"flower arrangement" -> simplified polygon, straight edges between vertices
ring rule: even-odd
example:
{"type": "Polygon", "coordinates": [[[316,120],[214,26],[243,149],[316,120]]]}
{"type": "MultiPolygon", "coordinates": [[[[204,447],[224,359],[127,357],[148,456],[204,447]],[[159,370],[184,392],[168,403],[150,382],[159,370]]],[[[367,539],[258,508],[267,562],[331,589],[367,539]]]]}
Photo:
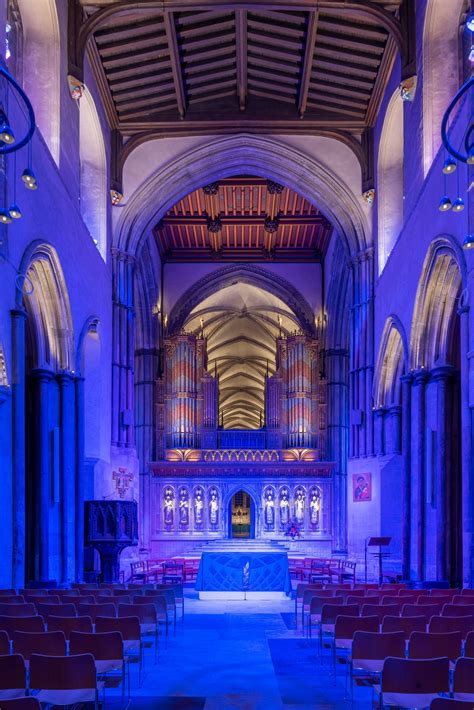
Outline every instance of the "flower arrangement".
{"type": "Polygon", "coordinates": [[[286,537],[290,537],[292,541],[302,539],[302,535],[301,528],[298,522],[294,518],[288,525],[285,534],[286,537]]]}

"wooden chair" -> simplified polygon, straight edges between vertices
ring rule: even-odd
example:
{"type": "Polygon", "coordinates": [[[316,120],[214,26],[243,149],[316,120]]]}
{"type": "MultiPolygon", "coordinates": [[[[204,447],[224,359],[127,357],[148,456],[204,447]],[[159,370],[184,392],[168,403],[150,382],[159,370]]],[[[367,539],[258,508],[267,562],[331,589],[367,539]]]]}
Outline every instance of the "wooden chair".
{"type": "Polygon", "coordinates": [[[413,632],[410,637],[408,647],[408,657],[416,659],[429,658],[437,658],[447,656],[453,663],[462,653],[462,637],[460,631],[455,631],[448,633],[413,632]]]}
{"type": "Polygon", "coordinates": [[[455,595],[446,603],[456,604],[454,605],[472,606],[474,603],[474,597],[469,596],[465,595],[455,595]]]}
{"type": "Polygon", "coordinates": [[[95,629],[96,633],[101,633],[113,631],[119,631],[122,636],[125,656],[130,660],[130,658],[137,658],[139,662],[139,685],[141,683],[143,664],[143,650],[141,636],[140,622],[138,617],[122,617],[118,618],[106,617],[100,617],[96,617],[95,629]]]}
{"type": "Polygon", "coordinates": [[[93,703],[96,710],[98,710],[98,692],[95,663],[92,654],[57,657],[33,654],[30,659],[30,688],[39,690],[36,696],[39,702],[54,705],[67,706],[82,703],[93,703]]]}
{"type": "Polygon", "coordinates": [[[297,583],[295,594],[295,616],[296,626],[298,626],[298,611],[299,611],[298,607],[303,604],[303,598],[304,592],[308,589],[322,590],[324,585],[320,583],[309,584],[305,582],[297,583]]]}
{"type": "Polygon", "coordinates": [[[436,588],[430,590],[430,597],[447,597],[451,598],[462,593],[459,589],[448,589],[436,588]]]}
{"type": "MultiPolygon", "coordinates": [[[[416,616],[419,614],[427,614],[430,616],[440,615],[442,610],[445,605],[443,602],[437,603],[432,600],[432,603],[428,603],[422,604],[418,603],[412,604],[403,604],[401,611],[401,616],[416,616]]],[[[432,599],[430,596],[428,599],[432,599]]]]}
{"type": "Polygon", "coordinates": [[[355,561],[345,560],[341,563],[339,574],[339,582],[346,582],[348,581],[354,584],[356,579],[356,568],[357,564],[355,561]]]}
{"type": "Polygon", "coordinates": [[[470,588],[463,588],[460,593],[463,595],[474,597],[474,589],[470,588]]]}
{"type": "Polygon", "coordinates": [[[361,631],[374,633],[379,631],[379,621],[377,616],[368,616],[364,617],[356,616],[337,616],[334,629],[332,662],[333,662],[334,683],[336,680],[336,663],[339,657],[346,660],[352,651],[353,638],[356,632],[361,631]]]}
{"type": "Polygon", "coordinates": [[[462,657],[464,658],[458,658],[455,665],[453,681],[453,695],[454,699],[459,700],[466,701],[474,705],[474,658],[462,657]]]}
{"type": "Polygon", "coordinates": [[[26,697],[8,700],[2,700],[1,705],[2,710],[41,710],[41,706],[37,699],[31,696],[26,697]]]}
{"type": "Polygon", "coordinates": [[[6,588],[4,589],[0,589],[0,597],[5,596],[15,596],[16,594],[16,589],[6,588]]]}
{"type": "Polygon", "coordinates": [[[154,637],[155,653],[155,663],[157,659],[158,647],[158,627],[156,611],[155,607],[153,603],[147,604],[120,604],[118,608],[118,617],[138,617],[140,623],[140,627],[142,640],[148,636],[154,637]]]}
{"type": "Polygon", "coordinates": [[[335,598],[330,590],[306,590],[303,597],[302,614],[302,621],[303,631],[306,629],[308,636],[312,638],[312,627],[314,622],[319,627],[321,620],[321,612],[323,605],[332,602],[340,606],[344,606],[344,600],[335,598]]]}
{"type": "Polygon", "coordinates": [[[455,631],[459,631],[463,639],[466,638],[470,631],[474,631],[474,616],[452,617],[441,616],[443,617],[434,616],[430,621],[429,628],[430,633],[447,633],[455,631]]]}
{"type": "MultiPolygon", "coordinates": [[[[159,590],[154,594],[150,594],[146,596],[134,596],[132,602],[134,604],[146,604],[153,603],[155,606],[158,624],[162,621],[165,625],[165,632],[168,637],[169,629],[168,601],[164,594],[161,594],[159,590]]],[[[172,612],[174,608],[175,622],[176,626],[176,608],[173,604],[172,612]]]]}
{"type": "Polygon", "coordinates": [[[0,631],[0,655],[9,655],[10,653],[10,638],[7,632],[5,631],[0,631]]]}
{"type": "Polygon", "coordinates": [[[0,656],[0,707],[4,706],[2,701],[17,698],[26,696],[26,670],[23,657],[19,654],[14,654],[10,655],[4,655],[0,656]]]}
{"type": "Polygon", "coordinates": [[[420,631],[422,632],[426,631],[426,620],[425,616],[411,617],[389,616],[385,616],[382,622],[381,629],[383,633],[392,633],[399,632],[403,633],[406,640],[408,640],[414,631],[420,631]]]}
{"type": "Polygon", "coordinates": [[[80,590],[87,590],[98,589],[98,583],[94,582],[92,583],[73,583],[72,586],[73,589],[76,588],[80,590]]]}
{"type": "Polygon", "coordinates": [[[430,706],[430,710],[472,710],[473,705],[472,702],[453,699],[451,698],[440,697],[433,700],[430,706]]]}
{"type": "Polygon", "coordinates": [[[80,604],[78,607],[78,616],[87,616],[91,618],[94,624],[97,616],[110,617],[117,617],[117,610],[114,604],[106,603],[108,604],[80,604]]]}
{"type": "Polygon", "coordinates": [[[430,589],[416,589],[418,590],[400,588],[399,591],[398,596],[403,597],[415,597],[417,598],[421,596],[430,596],[430,589]]]}
{"type": "Polygon", "coordinates": [[[449,661],[448,657],[422,660],[389,657],[384,660],[380,687],[375,686],[380,696],[380,706],[389,705],[400,706],[406,708],[420,708],[428,706],[439,694],[449,692],[449,661]]]}
{"type": "MultiPolygon", "coordinates": [[[[122,634],[118,631],[114,631],[90,633],[72,631],[70,639],[69,652],[71,656],[86,654],[92,654],[94,658],[97,673],[100,678],[104,679],[108,677],[120,677],[122,686],[122,704],[123,706],[125,691],[125,672],[124,649],[122,634]]],[[[128,676],[128,692],[130,697],[130,676],[128,676]]]]}
{"type": "Polygon", "coordinates": [[[420,596],[415,604],[422,606],[429,606],[435,604],[441,605],[441,609],[444,604],[451,602],[452,598],[451,596],[443,595],[437,595],[433,596],[420,596]]]}
{"type": "Polygon", "coordinates": [[[129,581],[133,583],[134,582],[145,582],[147,577],[146,562],[144,561],[136,561],[130,563],[131,571],[130,577],[129,581]]]}
{"type": "Polygon", "coordinates": [[[381,673],[385,659],[389,656],[403,658],[405,655],[405,635],[403,631],[388,633],[378,633],[363,631],[357,631],[353,638],[351,660],[349,665],[349,669],[351,689],[351,696],[354,697],[354,676],[372,678],[381,673]]]}
{"type": "Polygon", "coordinates": [[[6,631],[10,637],[10,639],[14,631],[43,632],[45,629],[43,616],[34,615],[36,616],[24,617],[12,617],[4,616],[0,617],[0,630],[6,631]]]}
{"type": "Polygon", "coordinates": [[[131,603],[132,599],[131,595],[129,594],[127,595],[115,596],[98,595],[96,598],[96,604],[113,604],[117,610],[119,604],[124,603],[131,603]]]}
{"type": "Polygon", "coordinates": [[[37,612],[35,605],[30,603],[16,604],[4,604],[0,603],[0,616],[27,617],[34,616],[37,612]]]}
{"type": "Polygon", "coordinates": [[[339,605],[331,603],[326,603],[322,605],[319,629],[319,646],[321,655],[322,655],[323,643],[324,638],[333,639],[335,629],[336,619],[341,616],[359,616],[360,609],[359,605],[339,605]]]}
{"type": "Polygon", "coordinates": [[[62,631],[68,641],[72,631],[77,631],[87,633],[92,633],[93,629],[92,620],[90,616],[66,617],[62,617],[50,616],[48,619],[48,631],[62,631]]]}
{"type": "Polygon", "coordinates": [[[13,633],[12,641],[14,653],[22,654],[27,668],[30,658],[33,653],[51,656],[62,656],[66,655],[66,637],[62,631],[50,631],[38,633],[34,632],[25,632],[17,631],[13,633]]]}
{"type": "Polygon", "coordinates": [[[76,608],[75,604],[41,604],[41,603],[37,605],[37,611],[39,615],[43,616],[47,624],[48,617],[51,615],[58,616],[73,617],[77,615],[76,608]]]}
{"type": "Polygon", "coordinates": [[[386,616],[392,616],[396,615],[399,608],[397,604],[379,604],[381,605],[373,604],[366,604],[364,603],[361,607],[361,616],[365,617],[366,616],[376,616],[381,624],[386,616]]]}
{"type": "Polygon", "coordinates": [[[442,616],[449,617],[474,616],[474,604],[469,605],[449,604],[445,604],[442,610],[442,616]]]}
{"type": "MultiPolygon", "coordinates": [[[[184,593],[183,584],[177,583],[171,585],[169,584],[157,584],[155,587],[155,591],[160,591],[160,593],[172,589],[174,595],[174,599],[176,606],[181,606],[182,618],[184,617],[184,593]]],[[[149,593],[146,589],[145,591],[145,596],[149,593]]]]}
{"type": "Polygon", "coordinates": [[[22,604],[26,603],[26,602],[25,598],[21,595],[4,595],[0,597],[0,602],[3,604],[22,604]]]}

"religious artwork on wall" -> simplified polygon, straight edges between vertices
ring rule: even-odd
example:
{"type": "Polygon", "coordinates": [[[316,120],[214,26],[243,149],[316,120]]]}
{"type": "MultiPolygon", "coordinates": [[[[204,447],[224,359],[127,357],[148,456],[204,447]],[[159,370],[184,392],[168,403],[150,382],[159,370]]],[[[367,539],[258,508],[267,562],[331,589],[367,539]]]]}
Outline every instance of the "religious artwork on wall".
{"type": "Polygon", "coordinates": [[[366,502],[372,500],[372,494],[371,473],[357,473],[352,475],[353,491],[353,502],[366,502]]]}
{"type": "Polygon", "coordinates": [[[195,488],[194,493],[194,530],[202,530],[204,523],[204,491],[200,486],[195,488]]]}
{"type": "Polygon", "coordinates": [[[264,495],[264,515],[265,529],[268,531],[273,531],[275,528],[275,493],[273,487],[266,487],[264,495]]]}
{"type": "Polygon", "coordinates": [[[302,487],[298,487],[295,492],[295,519],[298,525],[301,526],[304,524],[305,508],[305,491],[302,487]]]}
{"type": "Polygon", "coordinates": [[[181,488],[179,494],[179,529],[182,531],[187,531],[189,528],[189,496],[188,492],[186,488],[181,488]]]}
{"type": "Polygon", "coordinates": [[[211,487],[209,495],[209,527],[211,531],[217,531],[219,526],[219,507],[218,492],[216,487],[211,487]]]}
{"type": "Polygon", "coordinates": [[[309,509],[310,525],[311,531],[315,531],[319,530],[320,524],[321,496],[321,491],[318,486],[313,486],[310,492],[309,509]]]}
{"type": "Polygon", "coordinates": [[[112,477],[115,482],[116,488],[120,498],[123,499],[130,486],[131,482],[133,479],[133,473],[124,467],[119,467],[117,471],[113,471],[112,477]]]}
{"type": "Polygon", "coordinates": [[[280,494],[279,508],[280,510],[280,526],[282,530],[286,530],[290,517],[290,513],[289,492],[288,488],[285,487],[281,489],[280,494]]]}
{"type": "Polygon", "coordinates": [[[164,492],[164,529],[168,532],[172,530],[174,521],[174,509],[175,505],[174,496],[174,492],[171,487],[167,487],[164,492]]]}

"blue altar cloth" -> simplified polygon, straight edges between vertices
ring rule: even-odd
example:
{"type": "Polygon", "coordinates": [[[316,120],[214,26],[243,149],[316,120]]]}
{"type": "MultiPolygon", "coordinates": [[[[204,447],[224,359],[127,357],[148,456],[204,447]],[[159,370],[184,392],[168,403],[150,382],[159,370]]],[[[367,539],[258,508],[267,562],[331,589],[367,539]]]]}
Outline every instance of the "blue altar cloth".
{"type": "Polygon", "coordinates": [[[219,552],[203,552],[196,581],[196,591],[228,591],[239,592],[246,591],[251,592],[262,591],[283,592],[289,595],[292,589],[288,563],[288,557],[286,552],[219,552]]]}

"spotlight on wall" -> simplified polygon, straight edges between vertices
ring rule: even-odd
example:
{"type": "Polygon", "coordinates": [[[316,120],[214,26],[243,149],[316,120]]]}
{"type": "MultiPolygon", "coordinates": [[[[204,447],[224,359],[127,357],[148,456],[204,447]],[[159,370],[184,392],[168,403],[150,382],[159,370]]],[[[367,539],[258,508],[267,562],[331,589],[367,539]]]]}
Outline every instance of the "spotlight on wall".
{"type": "Polygon", "coordinates": [[[468,16],[466,22],[466,27],[472,32],[474,32],[474,12],[471,12],[468,16]]]}
{"type": "Polygon", "coordinates": [[[469,234],[468,234],[464,240],[463,245],[463,249],[468,250],[473,249],[474,247],[474,234],[473,233],[469,234]]]}
{"type": "Polygon", "coordinates": [[[467,163],[470,165],[474,165],[474,143],[470,148],[468,152],[467,159],[467,163]]]}
{"type": "Polygon", "coordinates": [[[451,209],[452,205],[450,198],[446,195],[441,198],[441,199],[438,207],[439,211],[443,212],[447,211],[451,209]]]}
{"type": "Polygon", "coordinates": [[[22,215],[21,211],[18,205],[14,204],[12,204],[9,209],[10,216],[14,219],[19,219],[23,216],[22,215]]]}
{"type": "Polygon", "coordinates": [[[29,168],[25,168],[22,174],[22,179],[24,183],[26,188],[32,190],[36,190],[38,186],[37,179],[33,171],[29,168]]]}
{"type": "Polygon", "coordinates": [[[8,210],[4,209],[0,209],[0,223],[4,224],[8,224],[12,222],[12,218],[8,210]]]}
{"type": "Polygon", "coordinates": [[[119,204],[123,198],[123,194],[117,190],[111,188],[110,192],[111,202],[113,206],[115,206],[119,204]]]}
{"type": "Polygon", "coordinates": [[[458,213],[463,211],[465,206],[464,200],[460,197],[459,197],[457,198],[456,198],[452,205],[452,211],[458,213]]]}
{"type": "Polygon", "coordinates": [[[453,158],[449,157],[445,160],[442,170],[444,174],[450,174],[454,172],[455,172],[457,165],[456,161],[453,160],[453,158]]]}

